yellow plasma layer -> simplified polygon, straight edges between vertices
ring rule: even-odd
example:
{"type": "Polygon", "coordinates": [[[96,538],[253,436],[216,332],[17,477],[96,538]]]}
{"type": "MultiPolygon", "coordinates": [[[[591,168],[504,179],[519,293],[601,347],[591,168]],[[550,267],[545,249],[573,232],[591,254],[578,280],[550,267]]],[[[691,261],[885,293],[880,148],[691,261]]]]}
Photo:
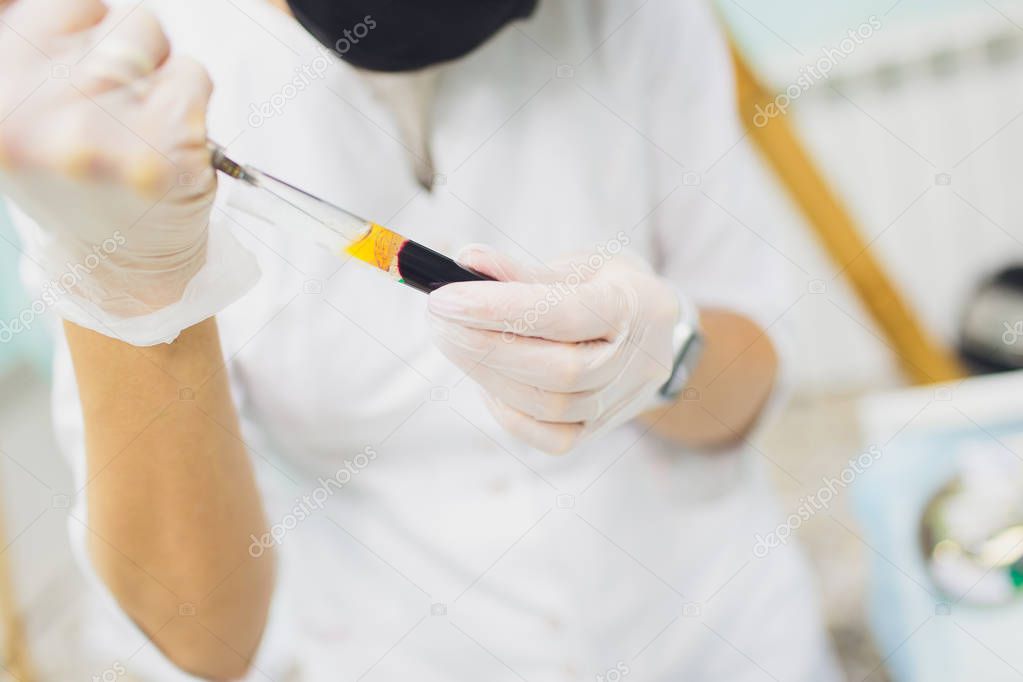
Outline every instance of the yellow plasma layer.
{"type": "Polygon", "coordinates": [[[397,256],[402,246],[406,240],[403,236],[377,224],[373,223],[369,232],[359,240],[346,247],[345,252],[354,257],[378,268],[399,278],[397,256]]]}

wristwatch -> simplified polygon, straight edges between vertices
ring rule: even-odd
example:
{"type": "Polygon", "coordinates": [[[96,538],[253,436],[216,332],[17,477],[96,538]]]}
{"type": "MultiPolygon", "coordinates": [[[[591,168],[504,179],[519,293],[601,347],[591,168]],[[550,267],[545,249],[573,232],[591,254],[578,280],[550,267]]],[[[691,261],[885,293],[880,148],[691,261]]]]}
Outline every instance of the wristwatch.
{"type": "Polygon", "coordinates": [[[693,371],[698,363],[704,347],[704,339],[699,322],[699,310],[687,297],[680,295],[680,318],[673,331],[673,347],[675,354],[670,376],[663,386],[659,389],[659,397],[666,403],[675,402],[682,393],[693,371]]]}

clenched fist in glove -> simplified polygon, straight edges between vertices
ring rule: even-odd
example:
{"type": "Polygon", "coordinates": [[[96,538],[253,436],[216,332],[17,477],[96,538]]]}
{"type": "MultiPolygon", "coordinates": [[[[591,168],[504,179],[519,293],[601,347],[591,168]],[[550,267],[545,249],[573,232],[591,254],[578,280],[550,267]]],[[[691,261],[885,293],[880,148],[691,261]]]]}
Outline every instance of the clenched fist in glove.
{"type": "Polygon", "coordinates": [[[619,425],[660,404],[659,389],[669,379],[675,357],[673,335],[683,309],[676,291],[648,267],[631,256],[619,254],[593,269],[585,258],[561,261],[546,267],[526,267],[486,247],[470,247],[460,257],[460,263],[500,281],[451,284],[431,293],[429,307],[437,343],[445,355],[482,386],[495,419],[509,432],[538,449],[552,453],[564,453],[586,438],[619,425]]]}
{"type": "Polygon", "coordinates": [[[210,316],[250,286],[256,275],[254,260],[225,234],[211,234],[209,222],[217,181],[207,152],[205,118],[212,85],[203,67],[188,59],[171,55],[168,41],[155,17],[142,7],[110,12],[99,0],[15,0],[0,4],[0,61],[5,75],[0,82],[0,189],[35,225],[25,233],[27,254],[59,295],[55,305],[63,318],[142,346],[172,340],[184,328],[210,316]]]}

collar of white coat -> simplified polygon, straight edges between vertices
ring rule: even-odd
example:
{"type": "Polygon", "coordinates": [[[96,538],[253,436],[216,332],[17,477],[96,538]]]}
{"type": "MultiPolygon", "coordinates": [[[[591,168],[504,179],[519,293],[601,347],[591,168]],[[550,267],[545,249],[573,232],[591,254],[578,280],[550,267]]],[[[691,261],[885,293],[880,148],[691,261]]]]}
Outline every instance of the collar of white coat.
{"type": "Polygon", "coordinates": [[[413,72],[390,73],[356,70],[360,77],[375,95],[394,116],[405,148],[419,184],[428,190],[432,189],[434,174],[431,147],[432,115],[438,80],[442,66],[438,66],[413,72]]]}
{"type": "MultiPolygon", "coordinates": [[[[432,189],[435,174],[431,148],[432,114],[439,76],[443,64],[412,72],[377,72],[351,67],[383,106],[394,116],[403,147],[412,169],[419,184],[428,191],[432,189]]],[[[303,27],[294,19],[286,0],[256,0],[261,10],[267,11],[308,35],[303,27]]]]}

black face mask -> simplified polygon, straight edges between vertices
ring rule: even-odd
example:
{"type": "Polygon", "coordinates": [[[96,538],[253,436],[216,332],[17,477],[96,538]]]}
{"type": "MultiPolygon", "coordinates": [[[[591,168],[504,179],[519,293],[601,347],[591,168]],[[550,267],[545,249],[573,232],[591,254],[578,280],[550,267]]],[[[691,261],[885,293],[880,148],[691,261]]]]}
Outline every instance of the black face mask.
{"type": "Polygon", "coordinates": [[[530,16],[539,0],[287,0],[297,20],[318,40],[354,66],[375,71],[411,71],[461,57],[475,49],[512,21],[530,16]]]}

